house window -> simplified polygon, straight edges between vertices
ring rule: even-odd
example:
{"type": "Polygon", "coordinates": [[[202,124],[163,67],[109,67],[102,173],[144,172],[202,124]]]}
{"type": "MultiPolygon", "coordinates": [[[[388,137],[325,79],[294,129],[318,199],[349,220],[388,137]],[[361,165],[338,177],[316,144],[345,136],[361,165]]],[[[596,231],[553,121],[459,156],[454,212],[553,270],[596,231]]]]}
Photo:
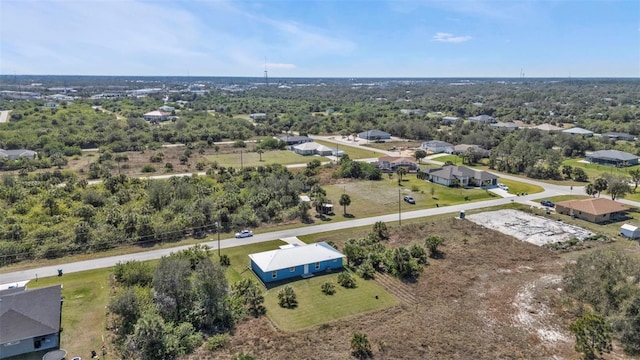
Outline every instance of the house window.
{"type": "Polygon", "coordinates": [[[318,262],[315,263],[315,268],[316,270],[320,269],[320,263],[318,262]]]}
{"type": "Polygon", "coordinates": [[[272,271],[272,278],[276,278],[277,276],[277,271],[272,271]]]}
{"type": "Polygon", "coordinates": [[[290,272],[294,272],[296,268],[294,267],[290,267],[290,272]]]}

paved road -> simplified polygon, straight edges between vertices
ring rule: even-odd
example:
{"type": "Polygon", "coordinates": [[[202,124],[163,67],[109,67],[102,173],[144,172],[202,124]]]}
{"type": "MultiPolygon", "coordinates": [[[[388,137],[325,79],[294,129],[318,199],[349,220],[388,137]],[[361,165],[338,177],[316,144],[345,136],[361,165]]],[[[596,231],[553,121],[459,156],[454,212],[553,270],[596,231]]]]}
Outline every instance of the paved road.
{"type": "MultiPolygon", "coordinates": [[[[577,194],[584,194],[584,187],[573,187],[550,184],[530,179],[522,178],[504,174],[495,174],[501,177],[539,186],[546,190],[540,193],[523,196],[495,199],[471,203],[467,203],[443,207],[409,211],[411,205],[403,204],[403,211],[408,210],[400,215],[402,220],[411,219],[450,213],[454,216],[458,215],[460,211],[476,209],[507,204],[511,202],[516,202],[531,205],[532,201],[560,195],[577,194]]],[[[62,269],[64,273],[71,273],[114,266],[116,263],[132,260],[146,261],[160,258],[174,252],[188,248],[190,245],[178,247],[96,259],[78,262],[56,265],[21,271],[0,274],[0,283],[12,283],[35,278],[36,274],[40,277],[53,276],[57,275],[57,269],[62,269]]],[[[220,241],[220,249],[238,246],[328,231],[333,231],[355,227],[371,225],[378,221],[390,222],[399,220],[399,214],[392,214],[333,223],[323,224],[258,234],[251,238],[237,239],[224,239],[220,241]]],[[[176,176],[192,176],[191,172],[184,174],[162,175],[150,177],[155,179],[176,176]]],[[[636,207],[640,207],[640,203],[622,199],[620,202],[636,207]]],[[[218,241],[210,241],[203,243],[214,249],[218,248],[218,241]]],[[[349,146],[360,147],[356,144],[345,144],[349,146]]],[[[380,151],[389,154],[395,153],[387,151],[380,151]]],[[[426,160],[436,162],[435,160],[426,160]]],[[[298,165],[289,165],[293,167],[298,165]]]]}
{"type": "MultiPolygon", "coordinates": [[[[39,268],[0,274],[0,283],[12,283],[35,278],[36,274],[40,277],[53,276],[57,275],[57,269],[62,269],[65,274],[114,266],[116,263],[132,260],[146,261],[156,259],[187,248],[191,245],[189,245],[166,249],[154,250],[132,254],[108,257],[71,263],[43,267],[39,268]]],[[[378,221],[390,222],[398,220],[400,216],[396,213],[387,215],[358,219],[347,221],[309,226],[254,235],[250,238],[238,239],[233,238],[220,240],[221,249],[250,244],[322,232],[340,230],[355,227],[371,225],[378,221]]],[[[449,213],[456,217],[461,210],[470,210],[487,207],[507,204],[513,201],[524,203],[529,200],[544,197],[554,196],[554,192],[544,192],[536,194],[515,198],[504,198],[472,203],[466,203],[457,205],[404,212],[400,214],[402,220],[404,220],[449,213]]],[[[214,240],[203,243],[217,251],[218,242],[214,240]]],[[[411,206],[403,204],[403,211],[408,210],[411,206]]]]}

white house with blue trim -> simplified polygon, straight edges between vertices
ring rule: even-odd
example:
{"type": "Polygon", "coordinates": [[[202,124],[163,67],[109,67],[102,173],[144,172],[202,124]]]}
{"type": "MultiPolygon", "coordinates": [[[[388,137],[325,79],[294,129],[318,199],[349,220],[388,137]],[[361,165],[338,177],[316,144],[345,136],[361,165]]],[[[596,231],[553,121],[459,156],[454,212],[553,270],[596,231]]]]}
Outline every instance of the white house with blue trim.
{"type": "Polygon", "coordinates": [[[251,268],[256,275],[265,283],[273,282],[300,276],[304,277],[329,270],[343,269],[342,259],[346,256],[325,242],[320,242],[306,245],[284,245],[280,249],[251,254],[248,255],[251,260],[251,268]]]}

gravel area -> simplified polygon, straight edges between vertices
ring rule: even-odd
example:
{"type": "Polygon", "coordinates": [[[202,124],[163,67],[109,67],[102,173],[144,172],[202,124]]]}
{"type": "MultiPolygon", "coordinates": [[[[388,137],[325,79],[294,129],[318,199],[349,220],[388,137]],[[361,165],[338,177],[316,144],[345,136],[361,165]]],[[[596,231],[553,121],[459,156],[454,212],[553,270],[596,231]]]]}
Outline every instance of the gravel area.
{"type": "Polygon", "coordinates": [[[486,212],[469,215],[465,218],[473,222],[488,228],[493,229],[521,240],[540,246],[548,243],[561,242],[569,239],[575,237],[581,240],[594,234],[585,229],[576,226],[515,210],[497,210],[499,211],[486,212]]]}

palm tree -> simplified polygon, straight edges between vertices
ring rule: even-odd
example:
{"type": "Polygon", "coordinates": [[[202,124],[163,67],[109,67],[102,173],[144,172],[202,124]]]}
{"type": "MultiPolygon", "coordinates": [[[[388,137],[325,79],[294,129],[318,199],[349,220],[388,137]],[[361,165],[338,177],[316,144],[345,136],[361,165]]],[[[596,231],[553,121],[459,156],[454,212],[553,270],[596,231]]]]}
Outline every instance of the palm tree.
{"type": "Polygon", "coordinates": [[[347,215],[346,208],[348,206],[351,204],[351,200],[349,195],[347,194],[342,194],[340,198],[339,203],[342,207],[343,205],[343,211],[345,216],[347,215]]]}
{"type": "Polygon", "coordinates": [[[259,155],[259,161],[262,162],[262,155],[264,152],[264,150],[262,149],[257,149],[256,151],[259,155]]]}
{"type": "Polygon", "coordinates": [[[606,179],[602,177],[600,177],[596,179],[594,183],[594,188],[596,191],[599,197],[601,192],[606,190],[608,187],[608,183],[606,179]]]}
{"type": "Polygon", "coordinates": [[[425,246],[429,249],[430,255],[430,257],[435,258],[440,256],[440,252],[437,248],[444,243],[444,239],[438,236],[431,236],[426,239],[425,240],[425,246]]]}
{"type": "Polygon", "coordinates": [[[396,171],[399,177],[398,182],[399,185],[401,185],[402,180],[403,176],[407,174],[407,170],[403,167],[399,167],[396,171]]]}

